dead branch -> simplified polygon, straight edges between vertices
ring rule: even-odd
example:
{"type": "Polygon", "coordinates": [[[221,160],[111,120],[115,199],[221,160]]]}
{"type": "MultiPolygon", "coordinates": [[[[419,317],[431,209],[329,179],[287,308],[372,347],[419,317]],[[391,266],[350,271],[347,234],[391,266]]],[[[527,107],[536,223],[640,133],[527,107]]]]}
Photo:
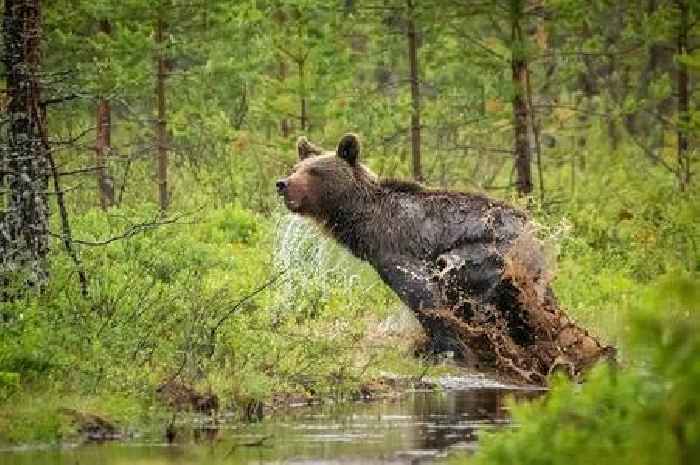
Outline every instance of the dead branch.
{"type": "MultiPolygon", "coordinates": [[[[186,224],[178,221],[186,215],[182,214],[168,219],[158,220],[150,222],[141,223],[129,226],[122,234],[98,241],[91,241],[75,239],[72,240],[73,243],[88,246],[103,246],[119,240],[130,238],[140,233],[166,225],[175,224],[186,224]]],[[[54,237],[62,237],[52,233],[50,234],[54,237]]]]}
{"type": "Polygon", "coordinates": [[[219,319],[212,327],[210,331],[211,340],[213,340],[220,326],[229,318],[243,305],[274,284],[288,271],[286,269],[277,273],[271,278],[252,292],[240,299],[232,308],[219,318],[219,319]]]}
{"type": "Polygon", "coordinates": [[[101,169],[105,167],[104,165],[100,166],[93,166],[75,170],[69,171],[61,171],[57,172],[58,177],[59,176],[68,176],[80,174],[90,173],[101,169]]]}
{"type": "Polygon", "coordinates": [[[85,136],[92,131],[93,131],[97,128],[93,126],[86,129],[77,135],[67,140],[49,140],[48,142],[49,146],[54,145],[73,145],[85,136]]]}
{"type": "Polygon", "coordinates": [[[459,144],[445,150],[449,151],[462,150],[467,149],[471,149],[479,151],[483,151],[500,153],[509,154],[509,155],[513,153],[513,150],[494,147],[477,146],[471,145],[465,145],[459,144]]]}
{"type": "MultiPolygon", "coordinates": [[[[82,296],[86,297],[88,293],[88,280],[79,257],[73,246],[72,234],[67,211],[64,200],[64,194],[60,184],[60,178],[58,174],[54,158],[50,149],[51,148],[46,130],[40,130],[40,137],[50,169],[57,201],[61,223],[61,235],[59,236],[63,243],[66,251],[75,265],[77,272],[82,296]]],[[[36,113],[36,118],[39,122],[42,129],[46,127],[46,106],[35,106],[31,109],[36,113]]]]}
{"type": "Polygon", "coordinates": [[[41,101],[40,105],[43,106],[61,103],[78,99],[84,96],[77,94],[71,94],[60,97],[57,97],[48,99],[41,101]]]}

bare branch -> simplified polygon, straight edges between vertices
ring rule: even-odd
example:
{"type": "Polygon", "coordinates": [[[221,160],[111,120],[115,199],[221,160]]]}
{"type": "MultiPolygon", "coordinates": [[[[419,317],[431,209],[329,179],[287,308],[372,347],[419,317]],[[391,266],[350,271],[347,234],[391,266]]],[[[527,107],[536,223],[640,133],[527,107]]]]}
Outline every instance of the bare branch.
{"type": "Polygon", "coordinates": [[[451,151],[458,150],[471,149],[481,151],[487,151],[491,152],[502,153],[512,155],[514,150],[494,147],[479,146],[469,145],[463,145],[459,144],[445,150],[451,151]]]}
{"type": "MultiPolygon", "coordinates": [[[[101,246],[109,244],[118,240],[130,238],[140,233],[166,225],[175,224],[189,224],[178,221],[186,214],[181,214],[169,219],[159,220],[151,222],[141,223],[129,226],[122,234],[105,239],[97,241],[78,240],[78,239],[73,240],[73,243],[89,246],[101,246]]],[[[54,237],[62,237],[52,233],[50,234],[54,237]]]]}
{"type": "Polygon", "coordinates": [[[243,305],[272,285],[288,271],[286,269],[277,273],[271,278],[252,292],[241,299],[212,326],[210,334],[212,339],[215,337],[216,333],[222,324],[238,310],[243,305]]]}
{"type": "Polygon", "coordinates": [[[60,97],[57,97],[44,100],[40,102],[40,106],[44,106],[61,103],[78,99],[84,97],[84,95],[74,94],[71,94],[60,97]]]}
{"type": "Polygon", "coordinates": [[[80,169],[69,171],[61,172],[57,172],[58,177],[59,176],[68,176],[87,173],[90,173],[98,170],[104,168],[104,166],[91,166],[93,167],[88,167],[80,169]]]}

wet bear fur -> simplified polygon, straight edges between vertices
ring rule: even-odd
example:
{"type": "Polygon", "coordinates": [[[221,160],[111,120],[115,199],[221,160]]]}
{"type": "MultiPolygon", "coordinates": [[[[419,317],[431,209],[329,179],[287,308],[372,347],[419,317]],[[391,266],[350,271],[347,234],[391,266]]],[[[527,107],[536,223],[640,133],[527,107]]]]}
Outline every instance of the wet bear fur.
{"type": "MultiPolygon", "coordinates": [[[[361,147],[357,136],[347,133],[340,141],[335,152],[324,151],[302,137],[297,144],[299,159],[289,176],[277,182],[278,191],[289,210],[312,219],[357,257],[370,263],[382,279],[414,313],[425,330],[431,352],[453,351],[456,357],[482,370],[490,367],[513,374],[529,382],[541,383],[559,360],[577,370],[589,360],[572,360],[559,338],[563,329],[571,324],[559,309],[548,285],[541,247],[532,234],[532,227],[525,213],[501,201],[479,194],[427,189],[413,182],[379,178],[359,162],[361,147]],[[512,253],[516,244],[528,250],[512,253]]],[[[595,358],[600,345],[593,339],[593,352],[583,358],[595,358]]],[[[581,344],[577,333],[569,345],[581,344]]]]}

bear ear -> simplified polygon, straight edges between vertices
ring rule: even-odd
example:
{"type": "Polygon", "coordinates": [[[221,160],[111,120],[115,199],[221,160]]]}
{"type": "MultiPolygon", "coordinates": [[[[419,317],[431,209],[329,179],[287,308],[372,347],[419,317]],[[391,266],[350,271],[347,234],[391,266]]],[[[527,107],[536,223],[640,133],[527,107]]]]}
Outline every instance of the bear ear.
{"type": "Polygon", "coordinates": [[[337,156],[344,160],[352,166],[355,166],[359,157],[360,151],[360,143],[358,138],[355,134],[349,133],[342,137],[338,145],[337,152],[337,156]]]}
{"type": "Polygon", "coordinates": [[[302,136],[297,139],[297,148],[298,152],[299,160],[303,160],[310,157],[315,156],[322,154],[322,150],[310,143],[306,137],[302,136]]]}

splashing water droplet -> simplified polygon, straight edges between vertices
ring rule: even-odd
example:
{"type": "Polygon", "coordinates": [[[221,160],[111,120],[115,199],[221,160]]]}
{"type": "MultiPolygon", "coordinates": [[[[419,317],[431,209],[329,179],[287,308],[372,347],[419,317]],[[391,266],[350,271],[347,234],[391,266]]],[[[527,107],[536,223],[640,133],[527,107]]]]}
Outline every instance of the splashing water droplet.
{"type": "Polygon", "coordinates": [[[277,292],[276,305],[280,312],[292,311],[300,302],[304,296],[314,292],[316,299],[323,301],[328,298],[331,292],[349,290],[358,277],[348,270],[350,260],[345,253],[338,253],[338,246],[324,236],[319,227],[307,220],[291,214],[280,216],[277,225],[275,241],[274,263],[279,271],[286,270],[287,279],[277,292]]]}

